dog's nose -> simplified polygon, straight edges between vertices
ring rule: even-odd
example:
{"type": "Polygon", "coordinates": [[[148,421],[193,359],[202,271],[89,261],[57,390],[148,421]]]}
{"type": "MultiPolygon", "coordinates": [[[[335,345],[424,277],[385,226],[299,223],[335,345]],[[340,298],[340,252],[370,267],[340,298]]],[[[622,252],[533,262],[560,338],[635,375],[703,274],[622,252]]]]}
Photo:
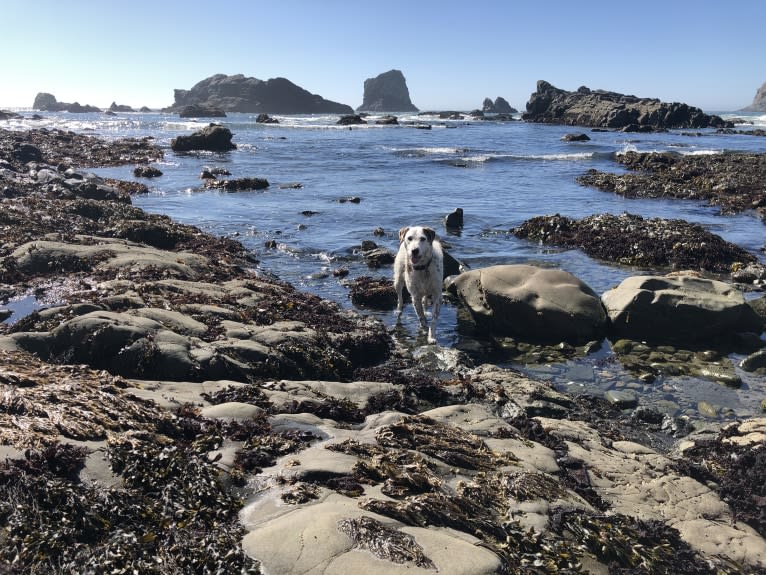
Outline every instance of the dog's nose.
{"type": "Polygon", "coordinates": [[[414,255],[418,255],[419,253],[419,248],[416,247],[412,249],[411,252],[414,255]]]}

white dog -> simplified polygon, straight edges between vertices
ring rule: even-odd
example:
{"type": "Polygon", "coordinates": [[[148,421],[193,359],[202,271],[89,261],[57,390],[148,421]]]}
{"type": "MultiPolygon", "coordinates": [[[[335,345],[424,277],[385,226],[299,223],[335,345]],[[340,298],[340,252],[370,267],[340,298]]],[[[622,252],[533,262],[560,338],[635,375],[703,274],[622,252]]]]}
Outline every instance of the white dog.
{"type": "Polygon", "coordinates": [[[400,318],[403,308],[403,288],[405,284],[411,296],[416,313],[423,329],[427,326],[425,307],[429,295],[432,301],[431,323],[428,327],[428,343],[436,343],[434,331],[441,307],[443,279],[443,253],[441,244],[436,238],[436,232],[429,227],[416,226],[402,228],[399,233],[400,245],[394,264],[394,286],[398,297],[397,317],[400,318]]]}

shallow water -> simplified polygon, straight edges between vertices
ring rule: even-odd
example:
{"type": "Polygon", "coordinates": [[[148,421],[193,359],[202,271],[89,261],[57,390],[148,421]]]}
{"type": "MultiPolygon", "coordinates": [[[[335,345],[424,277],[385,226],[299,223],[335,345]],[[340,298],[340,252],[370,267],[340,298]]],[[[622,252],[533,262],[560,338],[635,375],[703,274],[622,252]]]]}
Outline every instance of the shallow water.
{"type": "MultiPolygon", "coordinates": [[[[766,138],[741,135],[719,135],[704,129],[694,136],[680,133],[634,134],[512,122],[444,121],[434,117],[400,116],[400,122],[430,122],[432,130],[416,129],[411,125],[346,127],[335,126],[336,116],[276,116],[281,124],[255,124],[255,115],[233,114],[219,120],[233,131],[237,149],[224,154],[201,153],[177,154],[169,149],[171,138],[197,130],[207,122],[187,121],[168,114],[77,115],[43,113],[43,119],[6,122],[11,127],[47,126],[82,131],[109,138],[152,136],[166,151],[164,160],[157,165],[165,175],[151,180],[142,179],[152,192],[134,199],[134,204],[150,212],[162,213],[217,235],[234,237],[256,252],[261,268],[302,289],[351,307],[346,286],[330,272],[343,266],[349,270],[348,280],[364,275],[390,276],[391,269],[369,270],[356,249],[366,239],[395,251],[400,227],[413,224],[433,226],[443,237],[451,254],[472,268],[505,263],[532,263],[568,270],[600,294],[630,275],[651,272],[600,263],[575,250],[561,250],[516,239],[507,231],[530,217],[557,213],[577,218],[598,213],[633,213],[648,217],[678,218],[697,223],[756,254],[764,263],[764,223],[750,213],[723,217],[713,208],[684,200],[630,200],[576,184],[575,178],[590,168],[619,171],[613,155],[629,150],[715,153],[725,150],[766,152],[766,138]],[[202,189],[199,175],[205,166],[228,168],[232,178],[264,177],[272,184],[267,190],[231,193],[202,189]],[[445,231],[443,217],[457,207],[464,209],[465,225],[458,234],[445,231]],[[592,140],[586,142],[561,142],[563,134],[586,132],[592,140]],[[380,226],[386,233],[382,238],[372,234],[380,226]],[[264,247],[271,240],[278,242],[276,250],[264,247]],[[358,196],[360,203],[340,201],[358,196]],[[282,187],[297,182],[301,187],[282,187]]],[[[614,362],[604,361],[611,352],[607,343],[598,353],[576,362],[528,369],[568,390],[599,393],[615,385],[636,387],[645,403],[676,402],[681,412],[691,410],[703,399],[745,417],[759,411],[758,402],[766,396],[765,379],[742,374],[746,384],[739,391],[690,378],[667,378],[651,386],[639,385],[614,362]]],[[[455,308],[445,304],[436,335],[442,347],[460,343],[455,308]]],[[[93,170],[111,177],[132,180],[132,166],[93,170]]],[[[403,315],[404,337],[415,338],[417,327],[412,310],[403,315]]],[[[360,311],[376,315],[390,327],[394,326],[393,312],[360,311]]],[[[757,127],[766,124],[766,116],[748,115],[757,127]]]]}

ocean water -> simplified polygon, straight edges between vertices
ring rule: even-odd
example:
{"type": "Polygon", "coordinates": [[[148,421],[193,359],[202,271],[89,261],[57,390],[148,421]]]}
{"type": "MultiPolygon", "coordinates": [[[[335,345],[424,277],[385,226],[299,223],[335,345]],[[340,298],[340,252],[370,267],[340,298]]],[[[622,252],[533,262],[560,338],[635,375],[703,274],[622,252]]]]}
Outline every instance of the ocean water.
{"type": "MultiPolygon", "coordinates": [[[[554,214],[579,217],[600,213],[632,213],[647,217],[679,218],[700,224],[725,239],[746,248],[766,264],[764,223],[751,213],[725,217],[698,202],[678,200],[631,200],[577,184],[575,178],[591,168],[619,172],[613,156],[629,150],[705,154],[731,150],[766,152],[766,138],[742,135],[719,135],[710,130],[648,134],[593,132],[586,128],[472,120],[442,120],[435,116],[399,115],[400,126],[337,126],[338,116],[275,116],[280,124],[255,124],[255,114],[233,114],[215,120],[231,129],[238,149],[225,153],[174,153],[170,148],[171,138],[191,133],[207,124],[207,120],[192,121],[161,113],[91,114],[44,113],[42,120],[13,120],[0,123],[7,128],[54,127],[111,138],[152,136],[165,151],[165,159],[157,163],[164,176],[140,180],[148,185],[151,193],[134,198],[134,204],[149,212],[161,213],[219,236],[234,237],[256,253],[261,270],[275,275],[299,288],[352,307],[347,286],[331,272],[342,267],[350,271],[345,281],[364,275],[390,277],[392,269],[369,270],[357,248],[364,239],[396,251],[400,227],[416,224],[434,227],[448,246],[448,252],[472,268],[506,263],[531,263],[570,271],[600,294],[631,275],[651,272],[599,262],[576,250],[561,250],[517,239],[507,232],[530,217],[554,214]],[[233,178],[258,177],[269,179],[269,189],[234,193],[203,189],[199,175],[205,167],[226,168],[233,178]],[[443,224],[446,213],[462,207],[466,224],[459,233],[448,233],[443,224]],[[585,132],[592,140],[585,142],[562,142],[563,134],[585,132]],[[416,123],[429,123],[432,129],[416,129],[416,123]],[[385,230],[382,237],[373,234],[376,227],[385,230]],[[360,202],[341,201],[355,196],[360,202]],[[273,239],[277,248],[265,247],[273,239]]],[[[702,397],[743,416],[758,411],[757,402],[766,396],[766,383],[746,374],[743,389],[732,390],[707,382],[665,381],[681,390],[664,393],[678,404],[692,406],[702,397]]],[[[599,392],[613,383],[614,373],[605,381],[591,364],[602,357],[539,371],[560,386],[599,392]]],[[[436,332],[439,344],[448,347],[460,343],[455,308],[446,304],[436,332]]],[[[766,114],[721,114],[745,120],[737,129],[766,128],[766,114]]],[[[418,330],[413,311],[406,310],[398,337],[415,339],[418,330]]],[[[131,180],[133,166],[92,170],[103,175],[131,180]]],[[[374,315],[393,329],[395,322],[393,312],[359,311],[374,315]]]]}

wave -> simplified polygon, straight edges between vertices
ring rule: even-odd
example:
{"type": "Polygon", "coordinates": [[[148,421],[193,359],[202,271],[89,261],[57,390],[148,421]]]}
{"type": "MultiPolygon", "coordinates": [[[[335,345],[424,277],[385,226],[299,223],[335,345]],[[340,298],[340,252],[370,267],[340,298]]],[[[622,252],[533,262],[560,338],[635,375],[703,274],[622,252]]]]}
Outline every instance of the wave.
{"type": "Polygon", "coordinates": [[[456,167],[478,167],[485,164],[493,162],[568,162],[588,161],[597,158],[612,158],[614,153],[608,152],[583,152],[579,153],[561,153],[520,155],[516,154],[480,154],[468,156],[461,156],[449,158],[437,158],[433,162],[456,167]]]}
{"type": "Polygon", "coordinates": [[[766,128],[766,114],[762,112],[739,112],[735,113],[731,113],[721,114],[721,117],[726,120],[734,122],[736,127],[744,130],[750,128],[766,128]]]}
{"type": "Polygon", "coordinates": [[[395,155],[403,157],[425,157],[435,155],[455,155],[468,153],[470,151],[468,148],[454,147],[419,147],[415,148],[390,148],[394,153],[395,155]]]}
{"type": "MultiPolygon", "coordinates": [[[[726,150],[722,149],[704,149],[682,150],[657,149],[639,150],[637,146],[633,144],[627,144],[621,149],[613,154],[617,156],[622,156],[629,152],[633,152],[645,154],[655,154],[668,153],[668,152],[682,156],[697,156],[723,154],[726,150]]],[[[678,148],[686,145],[670,144],[668,148],[678,148]]]]}

